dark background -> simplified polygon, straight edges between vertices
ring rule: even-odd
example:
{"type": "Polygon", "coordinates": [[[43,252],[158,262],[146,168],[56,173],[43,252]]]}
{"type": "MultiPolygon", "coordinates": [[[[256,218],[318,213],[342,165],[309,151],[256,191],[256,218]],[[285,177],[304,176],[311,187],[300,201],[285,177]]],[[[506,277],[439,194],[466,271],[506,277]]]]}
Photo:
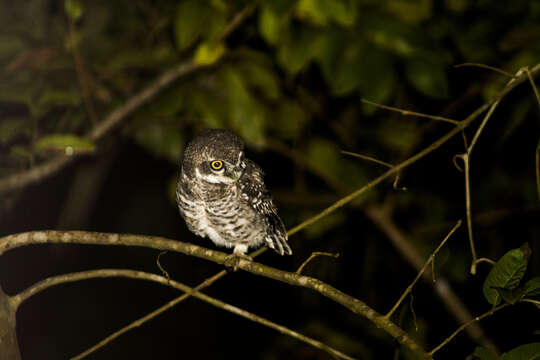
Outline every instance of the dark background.
{"type": "MultiPolygon", "coordinates": [[[[84,153],[90,145],[68,143],[59,134],[83,137],[94,125],[170,67],[190,59],[204,46],[224,49],[218,61],[174,83],[95,143],[93,153],[81,156],[63,170],[32,185],[0,194],[0,235],[43,229],[80,230],[160,236],[214,248],[213,244],[190,233],[178,213],[173,194],[183,147],[195,134],[210,126],[232,129],[246,140],[248,156],[265,169],[267,184],[289,229],[381,174],[385,167],[339,153],[344,149],[396,164],[421,150],[452,129],[452,124],[404,116],[360,103],[363,98],[406,109],[462,120],[503,87],[508,77],[479,67],[453,68],[457,63],[472,62],[492,65],[514,74],[521,66],[534,66],[540,58],[540,3],[532,1],[514,1],[511,7],[491,1],[296,1],[259,4],[225,40],[219,41],[225,25],[250,3],[242,1],[37,1],[0,4],[0,170],[4,178],[59,155],[67,144],[84,153]]],[[[361,300],[385,314],[417,273],[364,213],[371,206],[389,205],[392,220],[426,259],[459,218],[465,219],[464,178],[452,163],[453,156],[464,151],[463,138],[458,136],[402,173],[400,183],[407,191],[394,190],[390,179],[290,239],[293,255],[285,258],[268,251],[256,261],[294,272],[313,251],[340,253],[340,258],[318,257],[303,271],[361,300]]],[[[471,158],[471,184],[475,242],[479,256],[495,259],[528,241],[533,251],[526,279],[539,275],[540,211],[535,181],[535,151],[540,133],[538,107],[529,83],[525,83],[506,96],[483,131],[471,158]]],[[[17,314],[17,333],[23,359],[63,359],[80,353],[114,331],[181,294],[152,283],[122,279],[96,279],[51,288],[25,302],[17,314]]],[[[191,298],[148,323],[124,335],[92,355],[91,359],[201,358],[326,359],[328,355],[267,328],[191,298]]],[[[361,317],[315,293],[242,272],[229,274],[204,292],[319,340],[361,359],[387,359],[394,355],[393,340],[361,317]]],[[[63,245],[28,246],[8,252],[0,258],[0,284],[10,296],[49,276],[98,268],[132,268],[157,273],[157,251],[136,248],[63,245]]],[[[481,287],[491,265],[480,263],[476,277],[469,274],[470,256],[466,226],[460,227],[436,259],[437,277],[445,277],[473,315],[490,309],[481,287]]],[[[459,326],[443,306],[430,285],[420,282],[413,291],[417,331],[408,301],[395,316],[396,322],[429,350],[438,344],[459,326]]],[[[505,309],[480,323],[502,352],[538,339],[538,309],[527,303],[505,309]]],[[[160,261],[172,278],[193,287],[223,268],[212,263],[169,252],[160,261]]],[[[439,352],[437,358],[463,359],[478,346],[463,333],[439,352]]],[[[465,132],[469,143],[481,119],[465,132]]]]}

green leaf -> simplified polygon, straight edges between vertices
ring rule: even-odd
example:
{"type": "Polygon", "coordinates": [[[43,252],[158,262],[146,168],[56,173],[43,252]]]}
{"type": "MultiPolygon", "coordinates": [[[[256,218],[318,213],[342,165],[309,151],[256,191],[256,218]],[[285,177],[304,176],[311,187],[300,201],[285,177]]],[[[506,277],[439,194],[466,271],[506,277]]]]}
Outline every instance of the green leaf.
{"type": "Polygon", "coordinates": [[[256,143],[260,143],[263,138],[266,115],[266,110],[251,94],[246,85],[247,81],[239,70],[230,66],[222,71],[222,76],[228,96],[229,113],[228,116],[234,127],[247,142],[256,143]]]}
{"type": "Polygon", "coordinates": [[[476,358],[480,360],[497,360],[497,357],[489,350],[483,347],[476,347],[474,352],[473,355],[476,358]]]}
{"type": "Polygon", "coordinates": [[[483,293],[489,303],[495,305],[499,304],[501,296],[496,288],[501,288],[511,290],[515,289],[519,284],[525,272],[530,254],[530,248],[526,242],[521,248],[511,250],[501,257],[493,267],[486,278],[483,285],[483,293]]]}
{"type": "Polygon", "coordinates": [[[205,3],[205,1],[195,0],[187,0],[189,1],[184,1],[179,5],[174,22],[174,26],[176,41],[176,43],[179,49],[183,49],[191,45],[201,34],[203,30],[201,20],[205,11],[208,11],[208,7],[205,3]]]}
{"type": "Polygon", "coordinates": [[[274,10],[272,6],[270,6],[265,3],[262,8],[260,12],[258,25],[259,27],[259,31],[264,39],[269,43],[275,46],[278,42],[284,29],[286,28],[290,21],[290,14],[280,14],[274,10]]]}
{"type": "Polygon", "coordinates": [[[58,150],[65,151],[67,155],[71,155],[76,152],[90,152],[95,149],[95,145],[90,141],[88,139],[71,134],[52,134],[43,137],[37,141],[36,145],[35,145],[38,150],[58,150]]]}
{"type": "Polygon", "coordinates": [[[218,61],[222,56],[225,52],[225,45],[221,42],[216,43],[212,42],[205,42],[200,44],[196,50],[194,57],[194,63],[201,65],[210,65],[218,61]]]}
{"type": "Polygon", "coordinates": [[[540,277],[534,277],[526,282],[524,285],[524,297],[532,297],[540,295],[540,277]]]}
{"type": "Polygon", "coordinates": [[[278,60],[283,67],[291,74],[295,74],[304,68],[309,62],[311,60],[319,54],[323,48],[324,42],[323,34],[311,29],[302,27],[296,30],[292,29],[281,44],[278,54],[278,60]]]}
{"type": "Polygon", "coordinates": [[[33,102],[30,108],[32,115],[38,117],[46,113],[51,109],[57,106],[79,106],[81,102],[80,94],[76,88],[66,89],[56,89],[46,89],[38,98],[35,102],[33,102]]]}
{"type": "Polygon", "coordinates": [[[501,356],[501,360],[535,360],[540,358],[540,343],[532,343],[519,346],[515,348],[510,351],[505,353],[501,356]]]}
{"type": "Polygon", "coordinates": [[[493,288],[497,290],[504,301],[510,304],[514,304],[516,303],[523,298],[525,291],[526,290],[522,287],[518,287],[514,289],[511,290],[498,287],[493,288]]]}
{"type": "Polygon", "coordinates": [[[183,2],[179,5],[174,22],[174,28],[177,47],[182,50],[190,46],[200,37],[210,41],[214,41],[226,24],[227,17],[226,4],[220,1],[216,0],[210,2],[202,0],[188,0],[183,2]]]}
{"type": "Polygon", "coordinates": [[[184,140],[179,128],[158,122],[153,121],[138,128],[134,135],[134,138],[137,143],[159,157],[162,157],[176,164],[184,146],[184,140]]]}
{"type": "Polygon", "coordinates": [[[82,16],[83,12],[83,8],[80,0],[65,0],[64,3],[64,9],[66,13],[71,19],[71,20],[76,21],[82,16]]]}
{"type": "Polygon", "coordinates": [[[236,64],[236,68],[241,72],[251,88],[253,88],[262,93],[269,99],[273,100],[277,100],[280,94],[280,84],[278,76],[272,67],[272,64],[266,59],[264,55],[253,52],[243,52],[244,57],[242,62],[236,64]]]}
{"type": "Polygon", "coordinates": [[[347,8],[343,1],[339,0],[299,0],[297,7],[297,16],[301,18],[309,21],[316,25],[322,26],[326,26],[330,20],[344,26],[349,26],[353,24],[355,19],[355,12],[347,8]]]}
{"type": "Polygon", "coordinates": [[[279,104],[278,108],[273,116],[274,120],[269,124],[281,138],[288,139],[294,139],[298,138],[307,122],[307,116],[301,106],[294,102],[286,100],[282,100],[279,104]]]}
{"type": "Polygon", "coordinates": [[[417,90],[426,95],[438,99],[444,99],[448,97],[448,79],[444,67],[441,63],[429,61],[422,59],[414,59],[406,62],[406,75],[407,79],[417,90]]]}

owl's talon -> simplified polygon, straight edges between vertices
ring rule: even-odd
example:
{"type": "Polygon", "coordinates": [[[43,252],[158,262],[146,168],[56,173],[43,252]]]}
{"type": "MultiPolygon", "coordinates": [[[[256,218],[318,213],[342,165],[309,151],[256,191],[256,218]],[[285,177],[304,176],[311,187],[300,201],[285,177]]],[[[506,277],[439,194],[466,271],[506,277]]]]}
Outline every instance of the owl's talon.
{"type": "Polygon", "coordinates": [[[253,260],[250,256],[240,253],[236,252],[227,256],[225,260],[224,265],[229,269],[235,272],[238,268],[238,263],[242,260],[253,261],[253,260]]]}

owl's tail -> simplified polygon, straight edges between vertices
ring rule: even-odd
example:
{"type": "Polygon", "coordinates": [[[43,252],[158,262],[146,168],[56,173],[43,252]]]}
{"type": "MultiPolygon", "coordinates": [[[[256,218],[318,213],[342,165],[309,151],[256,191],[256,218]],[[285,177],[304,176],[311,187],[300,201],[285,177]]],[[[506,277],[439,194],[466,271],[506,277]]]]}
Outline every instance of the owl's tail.
{"type": "Polygon", "coordinates": [[[267,216],[268,226],[267,236],[265,237],[265,241],[268,247],[269,247],[281,255],[291,255],[292,251],[288,243],[288,237],[284,226],[280,218],[276,214],[272,214],[269,216],[267,216]]]}

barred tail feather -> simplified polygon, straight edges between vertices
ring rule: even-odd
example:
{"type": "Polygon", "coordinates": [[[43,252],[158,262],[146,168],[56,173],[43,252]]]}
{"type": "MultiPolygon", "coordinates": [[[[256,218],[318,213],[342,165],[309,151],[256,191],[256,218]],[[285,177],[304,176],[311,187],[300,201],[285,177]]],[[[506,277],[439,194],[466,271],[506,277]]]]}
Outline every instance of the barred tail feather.
{"type": "Polygon", "coordinates": [[[287,241],[288,239],[284,226],[280,218],[275,214],[268,214],[267,217],[268,226],[267,227],[267,236],[265,237],[265,241],[268,246],[269,247],[281,255],[291,255],[292,251],[287,241]]]}

